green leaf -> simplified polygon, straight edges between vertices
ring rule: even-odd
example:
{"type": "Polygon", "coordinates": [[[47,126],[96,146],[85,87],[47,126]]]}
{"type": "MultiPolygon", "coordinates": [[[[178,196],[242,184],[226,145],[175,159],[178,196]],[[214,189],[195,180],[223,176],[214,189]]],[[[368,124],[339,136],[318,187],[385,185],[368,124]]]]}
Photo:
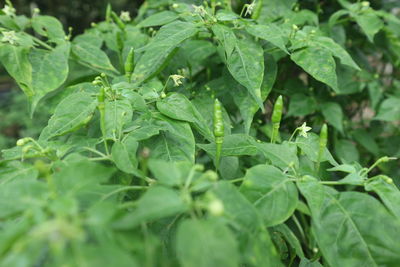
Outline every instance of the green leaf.
{"type": "Polygon", "coordinates": [[[174,120],[168,118],[162,115],[156,115],[157,120],[156,124],[162,127],[163,130],[161,130],[159,135],[148,140],[144,143],[150,148],[150,157],[170,161],[185,161],[194,162],[195,144],[194,136],[190,127],[188,123],[174,120]]]}
{"type": "Polygon", "coordinates": [[[396,97],[389,97],[382,102],[379,108],[378,114],[376,115],[374,119],[376,120],[387,121],[391,122],[394,121],[399,121],[400,119],[400,98],[396,97]]]}
{"type": "Polygon", "coordinates": [[[297,167],[299,165],[299,161],[297,157],[297,147],[290,143],[286,142],[281,144],[261,143],[256,143],[257,149],[268,159],[269,159],[272,164],[281,168],[284,169],[293,164],[294,167],[297,167]]]}
{"type": "Polygon", "coordinates": [[[369,133],[365,130],[360,128],[361,129],[356,129],[352,134],[353,138],[357,143],[361,145],[367,150],[376,156],[380,155],[379,154],[379,150],[380,150],[378,145],[371,133],[369,133]]]}
{"type": "Polygon", "coordinates": [[[264,110],[262,97],[261,92],[261,86],[263,81],[264,71],[264,61],[263,50],[261,46],[249,38],[244,39],[237,39],[232,53],[227,56],[227,61],[226,63],[229,71],[234,78],[238,82],[245,87],[246,87],[250,94],[262,110],[263,108],[264,110]]]}
{"type": "Polygon", "coordinates": [[[400,222],[390,214],[386,210],[377,200],[367,194],[356,192],[344,192],[340,193],[330,188],[320,185],[316,180],[309,178],[298,183],[301,192],[306,199],[311,210],[312,216],[312,230],[316,240],[324,258],[329,265],[333,267],[350,266],[395,266],[400,259],[400,244],[397,239],[400,233],[400,222]],[[375,216],[370,216],[372,210],[375,216]]]}
{"type": "Polygon", "coordinates": [[[113,160],[117,167],[119,169],[127,173],[136,174],[137,172],[137,166],[136,151],[138,146],[138,142],[132,137],[130,137],[122,142],[118,141],[113,144],[112,148],[111,153],[113,160]]]}
{"type": "Polygon", "coordinates": [[[220,24],[216,24],[212,26],[212,30],[215,35],[225,51],[225,60],[231,56],[236,44],[236,37],[234,33],[229,27],[220,24]]]}
{"type": "Polygon", "coordinates": [[[66,159],[60,167],[59,165],[60,171],[54,174],[54,182],[58,194],[73,195],[78,195],[82,196],[87,200],[91,202],[96,201],[102,196],[99,191],[99,185],[102,183],[107,182],[115,171],[115,169],[93,162],[82,156],[75,154],[73,154],[66,159]]]}
{"type": "Polygon", "coordinates": [[[374,178],[367,180],[365,187],[366,190],[375,192],[380,198],[393,215],[400,219],[400,192],[397,186],[390,180],[392,183],[388,183],[388,177],[379,176],[374,178]]]}
{"type": "MultiPolygon", "coordinates": [[[[221,156],[233,156],[254,155],[257,153],[257,147],[253,144],[254,142],[253,138],[247,135],[243,134],[233,134],[224,137],[224,141],[222,145],[222,149],[221,156]]],[[[216,150],[216,146],[214,142],[209,144],[198,144],[196,145],[205,151],[213,157],[215,157],[216,150]]]]}
{"type": "Polygon", "coordinates": [[[181,196],[175,190],[160,186],[153,186],[138,200],[137,204],[137,208],[132,212],[128,213],[123,217],[119,220],[114,223],[114,227],[118,229],[131,229],[137,226],[142,223],[157,220],[179,214],[185,212],[188,208],[181,198],[181,196]]]}
{"type": "Polygon", "coordinates": [[[38,175],[38,171],[33,166],[17,161],[14,161],[6,163],[0,165],[0,186],[9,182],[16,179],[36,179],[38,175]]]}
{"type": "Polygon", "coordinates": [[[341,63],[359,71],[361,70],[357,64],[354,61],[345,49],[335,42],[330,38],[321,36],[317,36],[313,41],[313,45],[316,47],[322,47],[328,50],[332,53],[332,55],[340,59],[341,63]]]}
{"type": "Polygon", "coordinates": [[[46,140],[72,132],[87,124],[93,116],[94,111],[96,107],[96,101],[87,93],[74,93],[63,99],[57,107],[53,115],[50,119],[47,126],[43,130],[40,136],[39,140],[46,140]]]}
{"type": "Polygon", "coordinates": [[[287,43],[287,37],[280,27],[275,24],[270,23],[272,24],[262,25],[250,25],[246,27],[246,31],[258,38],[264,39],[265,40],[271,43],[286,53],[289,54],[289,53],[286,48],[285,44],[287,43]]]}
{"type": "Polygon", "coordinates": [[[322,82],[330,86],[333,90],[338,91],[337,77],[335,72],[336,68],[336,64],[333,58],[332,53],[323,48],[311,47],[306,47],[292,53],[290,58],[298,65],[317,80],[322,82]]]}
{"type": "Polygon", "coordinates": [[[199,131],[208,141],[212,141],[214,138],[210,128],[205,120],[202,115],[190,101],[183,95],[179,93],[171,93],[165,98],[157,102],[157,109],[163,114],[173,119],[185,121],[192,123],[195,129],[199,131]]]}
{"type": "Polygon", "coordinates": [[[42,16],[38,15],[40,16],[34,16],[31,21],[33,29],[39,34],[49,39],[49,41],[56,43],[64,42],[66,37],[64,32],[63,27],[59,20],[53,17],[49,16],[42,16]]]}
{"type": "Polygon", "coordinates": [[[5,67],[7,71],[17,82],[31,103],[31,114],[33,114],[37,104],[46,94],[56,89],[67,79],[68,71],[69,43],[63,43],[50,51],[38,49],[33,49],[30,51],[23,47],[7,45],[0,45],[0,61],[5,67]]]}
{"type": "Polygon", "coordinates": [[[181,185],[184,180],[186,180],[188,173],[186,172],[192,168],[192,164],[187,162],[171,162],[163,160],[155,159],[150,159],[148,163],[150,171],[151,171],[156,179],[162,184],[168,186],[177,186],[181,185]],[[168,172],[165,171],[168,170],[168,172]]]}
{"type": "Polygon", "coordinates": [[[31,114],[33,114],[37,104],[46,94],[56,89],[63,84],[67,77],[69,70],[68,63],[70,47],[70,43],[62,43],[49,52],[44,50],[32,50],[29,57],[32,67],[32,87],[34,94],[31,99],[31,114]]]}
{"type": "Polygon", "coordinates": [[[359,14],[355,15],[354,17],[357,23],[361,28],[364,32],[368,38],[369,42],[373,42],[375,34],[377,33],[383,28],[384,24],[382,20],[377,16],[373,10],[369,10],[369,11],[359,14]]]}
{"type": "Polygon", "coordinates": [[[360,156],[355,144],[352,141],[343,139],[341,140],[336,141],[335,146],[335,151],[337,155],[338,158],[344,163],[349,163],[358,162],[359,160],[359,156],[360,156]]]}
{"type": "Polygon", "coordinates": [[[342,133],[343,133],[343,114],[341,106],[338,103],[334,102],[324,102],[326,103],[322,103],[320,108],[322,112],[323,116],[324,116],[328,123],[335,127],[336,129],[342,133]]]}
{"type": "Polygon", "coordinates": [[[253,204],[257,208],[261,215],[266,226],[273,226],[282,223],[292,215],[297,206],[298,196],[297,190],[295,184],[280,170],[270,165],[257,165],[247,170],[245,177],[240,190],[253,204]]]}
{"type": "Polygon", "coordinates": [[[299,240],[289,227],[285,224],[282,224],[272,227],[273,231],[277,231],[281,233],[286,241],[290,244],[290,246],[294,249],[296,253],[299,257],[304,258],[304,253],[302,249],[301,244],[299,240]]]}
{"type": "Polygon", "coordinates": [[[287,115],[288,116],[296,116],[294,117],[305,116],[311,114],[315,112],[317,108],[316,101],[313,97],[310,97],[304,94],[298,93],[300,94],[295,94],[291,96],[289,105],[289,109],[287,115]]]}
{"type": "Polygon", "coordinates": [[[193,23],[178,21],[176,21],[171,23],[167,24],[160,28],[160,29],[152,41],[148,45],[141,49],[145,51],[137,63],[132,77],[138,82],[144,81],[156,75],[161,69],[163,65],[170,56],[170,55],[177,46],[184,41],[197,33],[199,29],[193,23]]]}
{"type": "MultiPolygon", "coordinates": [[[[239,84],[230,77],[225,77],[225,83],[229,88],[229,92],[233,98],[236,105],[237,105],[244,120],[244,125],[246,135],[249,133],[254,114],[260,109],[257,103],[251,96],[249,92],[246,88],[239,84]]],[[[269,94],[272,90],[277,74],[277,64],[273,57],[267,54],[266,53],[264,63],[265,65],[263,81],[261,89],[261,93],[263,101],[267,98],[269,94]]]]}
{"type": "Polygon", "coordinates": [[[112,76],[113,76],[118,72],[111,63],[106,53],[102,51],[100,47],[88,41],[78,41],[73,43],[72,48],[72,52],[77,59],[82,64],[99,72],[103,72],[112,76]]]}
{"type": "Polygon", "coordinates": [[[133,110],[132,112],[132,107],[128,99],[123,99],[119,100],[111,100],[105,102],[105,138],[114,139],[119,139],[122,134],[122,131],[125,125],[132,120],[133,110]]]}
{"type": "Polygon", "coordinates": [[[164,25],[174,21],[175,20],[179,18],[179,15],[174,12],[170,11],[162,11],[149,16],[140,22],[137,26],[138,27],[151,27],[164,25]]]}
{"type": "MultiPolygon", "coordinates": [[[[317,134],[313,133],[308,133],[308,137],[306,138],[302,136],[298,136],[296,139],[296,144],[306,155],[311,161],[316,162],[318,161],[319,141],[319,137],[317,134]]],[[[325,153],[324,154],[320,160],[320,162],[327,161],[333,165],[335,166],[338,165],[338,164],[332,156],[328,149],[325,149],[325,153]]]]}
{"type": "Polygon", "coordinates": [[[11,215],[15,215],[31,208],[40,207],[41,204],[44,204],[49,195],[46,184],[36,180],[35,178],[30,178],[26,179],[15,179],[5,184],[0,184],[0,219],[4,219],[11,215]]]}
{"type": "Polygon", "coordinates": [[[21,46],[16,46],[10,45],[0,44],[0,60],[2,64],[10,75],[15,79],[18,84],[30,101],[34,95],[34,92],[32,86],[32,66],[29,60],[29,49],[21,46]]]}
{"type": "Polygon", "coordinates": [[[177,232],[176,251],[179,262],[184,267],[195,266],[200,267],[219,266],[234,267],[239,265],[239,260],[238,245],[230,229],[219,221],[205,220],[196,220],[192,219],[183,221],[179,226],[177,232]]]}

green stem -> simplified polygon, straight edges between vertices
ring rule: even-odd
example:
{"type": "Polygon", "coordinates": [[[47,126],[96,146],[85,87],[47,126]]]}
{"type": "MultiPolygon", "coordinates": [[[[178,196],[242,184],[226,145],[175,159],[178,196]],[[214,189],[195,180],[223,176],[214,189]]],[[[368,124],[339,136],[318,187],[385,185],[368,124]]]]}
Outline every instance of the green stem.
{"type": "Polygon", "coordinates": [[[295,130],[290,137],[288,141],[291,142],[297,132],[298,132],[299,128],[296,128],[295,130]]]}
{"type": "Polygon", "coordinates": [[[126,191],[137,190],[147,190],[148,188],[148,186],[126,186],[119,188],[105,195],[101,198],[101,201],[103,201],[115,194],[126,191]]]}
{"type": "Polygon", "coordinates": [[[218,171],[219,169],[221,156],[222,150],[223,137],[217,137],[215,138],[216,148],[216,170],[218,171]]]}
{"type": "Polygon", "coordinates": [[[280,124],[278,123],[274,123],[273,126],[271,138],[271,143],[275,143],[278,135],[279,134],[279,130],[280,124]]]}
{"type": "Polygon", "coordinates": [[[230,183],[242,182],[244,179],[245,178],[239,178],[235,179],[229,180],[230,183]]]}
{"type": "Polygon", "coordinates": [[[44,42],[38,38],[34,36],[30,35],[31,37],[35,42],[49,50],[51,50],[54,48],[44,42]]]}

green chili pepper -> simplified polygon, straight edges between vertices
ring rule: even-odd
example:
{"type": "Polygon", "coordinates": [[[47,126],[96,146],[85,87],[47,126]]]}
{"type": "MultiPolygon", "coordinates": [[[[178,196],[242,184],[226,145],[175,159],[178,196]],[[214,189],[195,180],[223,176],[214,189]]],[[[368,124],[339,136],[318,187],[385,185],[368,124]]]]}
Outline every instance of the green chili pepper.
{"type": "Polygon", "coordinates": [[[106,133],[105,114],[105,88],[102,86],[99,93],[97,97],[98,103],[98,107],[100,115],[100,128],[103,136],[106,153],[109,154],[108,149],[108,147],[106,139],[106,133]]]}
{"type": "Polygon", "coordinates": [[[222,112],[222,106],[218,99],[216,98],[214,103],[213,124],[213,128],[216,146],[216,168],[219,169],[219,164],[221,156],[223,140],[224,138],[224,122],[222,112]]]}
{"type": "Polygon", "coordinates": [[[110,11],[112,12],[110,13],[113,20],[121,30],[125,30],[125,25],[121,19],[119,17],[114,11],[110,11]]]}
{"type": "Polygon", "coordinates": [[[118,49],[120,52],[122,51],[124,46],[123,33],[119,32],[117,32],[116,37],[117,41],[117,45],[118,49]]]}
{"type": "Polygon", "coordinates": [[[106,9],[106,14],[105,18],[107,22],[110,22],[111,20],[111,16],[112,8],[110,4],[111,3],[108,3],[106,9]]]}
{"type": "Polygon", "coordinates": [[[252,15],[252,19],[257,20],[259,17],[260,16],[263,4],[263,0],[258,0],[256,4],[256,8],[255,6],[254,11],[252,15]]]}
{"type": "Polygon", "coordinates": [[[324,154],[325,150],[327,146],[328,138],[328,129],[326,124],[324,124],[321,129],[319,139],[319,146],[317,164],[316,169],[317,173],[319,171],[320,163],[324,154]]]}
{"type": "Polygon", "coordinates": [[[273,111],[271,121],[272,119],[272,127],[271,143],[275,143],[277,137],[279,133],[280,124],[282,116],[283,104],[283,100],[281,94],[277,99],[275,103],[273,111]]]}
{"type": "Polygon", "coordinates": [[[134,58],[135,60],[134,50],[135,49],[131,48],[126,59],[124,67],[125,67],[125,74],[130,83],[131,82],[131,78],[134,68],[134,58]]]}

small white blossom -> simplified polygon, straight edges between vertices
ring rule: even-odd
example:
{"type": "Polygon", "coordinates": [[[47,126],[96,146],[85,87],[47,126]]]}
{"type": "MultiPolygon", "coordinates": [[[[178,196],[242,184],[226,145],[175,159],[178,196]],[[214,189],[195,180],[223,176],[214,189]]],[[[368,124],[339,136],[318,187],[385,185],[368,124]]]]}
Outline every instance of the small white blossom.
{"type": "Polygon", "coordinates": [[[14,16],[16,12],[15,8],[13,8],[13,7],[6,4],[2,10],[7,16],[14,16]]]}
{"type": "Polygon", "coordinates": [[[248,5],[246,9],[245,16],[250,15],[252,14],[256,4],[255,5],[256,1],[255,0],[249,5],[248,5]]]}
{"type": "Polygon", "coordinates": [[[11,45],[15,45],[17,42],[18,38],[15,34],[15,31],[3,31],[2,33],[3,35],[3,39],[2,37],[1,42],[5,42],[5,43],[7,42],[11,44],[11,45]]]}
{"type": "Polygon", "coordinates": [[[182,84],[182,81],[180,81],[186,77],[179,75],[175,74],[170,76],[173,80],[175,86],[178,86],[182,84]]]}
{"type": "Polygon", "coordinates": [[[299,131],[299,135],[304,137],[307,138],[308,134],[307,136],[307,132],[309,132],[312,128],[307,126],[305,121],[299,128],[298,128],[300,132],[299,131]]]}
{"type": "Polygon", "coordinates": [[[206,14],[207,13],[203,6],[199,6],[193,5],[192,6],[194,9],[194,13],[198,14],[202,17],[204,17],[206,14]]]}
{"type": "Polygon", "coordinates": [[[121,11],[120,17],[122,21],[127,22],[131,21],[130,13],[127,11],[121,11]]]}

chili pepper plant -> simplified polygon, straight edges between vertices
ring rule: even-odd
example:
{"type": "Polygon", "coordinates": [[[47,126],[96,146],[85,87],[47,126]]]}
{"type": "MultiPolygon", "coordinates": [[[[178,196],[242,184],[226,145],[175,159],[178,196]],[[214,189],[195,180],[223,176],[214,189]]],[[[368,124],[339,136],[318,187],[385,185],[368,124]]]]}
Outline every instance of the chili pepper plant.
{"type": "Polygon", "coordinates": [[[0,16],[0,62],[27,97],[32,123],[37,109],[45,108],[52,114],[39,136],[26,136],[18,140],[15,146],[2,150],[0,169],[0,266],[263,266],[400,266],[400,219],[399,164],[396,159],[400,154],[399,122],[400,118],[400,21],[395,1],[332,1],[260,0],[251,2],[237,1],[145,1],[135,17],[107,6],[104,21],[94,23],[82,34],[76,36],[54,17],[43,15],[36,9],[31,17],[18,14],[11,2],[7,0],[0,16]]]}

